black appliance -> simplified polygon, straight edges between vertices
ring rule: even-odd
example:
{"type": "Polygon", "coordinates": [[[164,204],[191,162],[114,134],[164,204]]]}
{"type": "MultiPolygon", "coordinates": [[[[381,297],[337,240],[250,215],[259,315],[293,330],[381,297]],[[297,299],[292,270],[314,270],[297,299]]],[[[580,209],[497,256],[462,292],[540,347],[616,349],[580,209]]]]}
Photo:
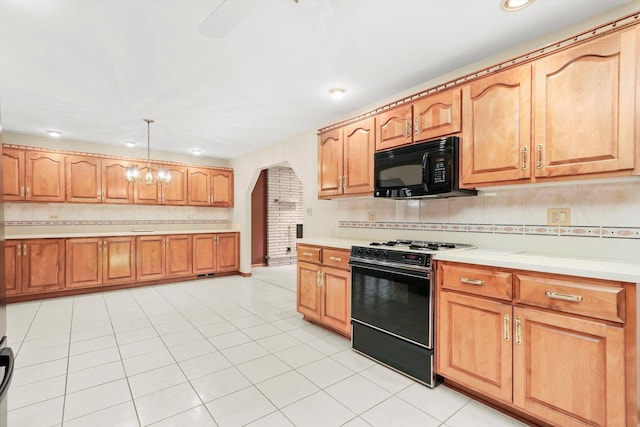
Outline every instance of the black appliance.
{"type": "Polygon", "coordinates": [[[431,266],[431,256],[435,251],[468,248],[472,245],[417,241],[372,242],[369,246],[352,246],[350,260],[352,282],[351,298],[352,348],[431,387],[435,387],[434,364],[434,309],[435,283],[431,266]]]}
{"type": "MultiPolygon", "coordinates": [[[[4,369],[0,373],[0,410],[0,426],[7,426],[7,401],[8,391],[12,378],[14,366],[14,355],[11,348],[7,347],[6,326],[6,290],[5,275],[0,273],[0,368],[4,369]]],[[[5,272],[4,227],[0,227],[0,271],[5,272]]],[[[3,212],[4,212],[2,195],[0,193],[0,223],[4,223],[3,212]]],[[[2,167],[0,162],[0,188],[2,185],[2,167]]],[[[1,144],[0,146],[0,155],[1,153],[1,144]]]]}
{"type": "Polygon", "coordinates": [[[408,198],[439,198],[477,195],[477,191],[459,188],[459,154],[460,139],[456,137],[447,137],[436,140],[427,141],[375,153],[374,158],[374,196],[399,199],[408,198]]]}

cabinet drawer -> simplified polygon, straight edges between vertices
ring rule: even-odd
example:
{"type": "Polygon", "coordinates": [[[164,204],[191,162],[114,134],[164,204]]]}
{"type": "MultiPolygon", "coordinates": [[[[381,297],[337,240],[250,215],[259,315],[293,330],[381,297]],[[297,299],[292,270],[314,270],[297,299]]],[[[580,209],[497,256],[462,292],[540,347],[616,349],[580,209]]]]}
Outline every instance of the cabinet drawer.
{"type": "Polygon", "coordinates": [[[516,303],[552,309],[621,323],[625,322],[625,290],[616,282],[611,282],[575,277],[555,276],[540,277],[540,276],[516,273],[515,283],[516,287],[516,303]]]}
{"type": "Polygon", "coordinates": [[[333,249],[329,248],[323,248],[323,265],[330,266],[342,269],[348,270],[349,268],[348,261],[349,263],[350,252],[346,250],[333,249]]]}
{"type": "Polygon", "coordinates": [[[482,267],[460,264],[442,264],[441,270],[443,275],[442,287],[446,289],[460,291],[467,293],[511,301],[512,297],[512,273],[489,267],[482,267]]]}
{"type": "Polygon", "coordinates": [[[299,245],[297,249],[297,257],[299,261],[303,261],[308,262],[320,264],[322,248],[302,245],[299,245]]]}

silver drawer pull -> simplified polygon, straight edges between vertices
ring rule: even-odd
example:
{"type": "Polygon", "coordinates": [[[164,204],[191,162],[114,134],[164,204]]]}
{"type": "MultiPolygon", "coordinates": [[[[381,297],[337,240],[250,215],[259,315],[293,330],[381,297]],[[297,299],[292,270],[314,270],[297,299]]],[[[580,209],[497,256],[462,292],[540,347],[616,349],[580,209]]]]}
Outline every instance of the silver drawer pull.
{"type": "Polygon", "coordinates": [[[578,295],[573,295],[563,294],[549,291],[545,291],[545,296],[549,297],[549,298],[573,302],[581,302],[583,301],[583,297],[578,295]]]}
{"type": "Polygon", "coordinates": [[[485,281],[484,280],[476,279],[472,279],[464,277],[461,277],[460,280],[461,283],[479,286],[483,286],[485,283],[485,281]]]}
{"type": "Polygon", "coordinates": [[[331,256],[330,255],[329,260],[339,262],[343,261],[342,260],[342,258],[333,256],[331,256]]]}
{"type": "Polygon", "coordinates": [[[313,253],[309,252],[303,252],[302,255],[305,256],[309,257],[313,256],[313,253]]]}

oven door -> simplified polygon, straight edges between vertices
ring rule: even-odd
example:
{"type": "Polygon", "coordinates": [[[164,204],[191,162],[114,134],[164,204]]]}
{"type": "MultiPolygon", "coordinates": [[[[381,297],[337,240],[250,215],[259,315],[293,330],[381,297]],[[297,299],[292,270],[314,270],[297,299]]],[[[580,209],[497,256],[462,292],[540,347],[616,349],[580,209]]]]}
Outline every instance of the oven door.
{"type": "Polygon", "coordinates": [[[429,349],[433,349],[433,315],[434,291],[430,281],[430,271],[422,269],[401,268],[374,264],[351,262],[352,275],[351,316],[353,321],[368,326],[409,342],[429,349]]]}

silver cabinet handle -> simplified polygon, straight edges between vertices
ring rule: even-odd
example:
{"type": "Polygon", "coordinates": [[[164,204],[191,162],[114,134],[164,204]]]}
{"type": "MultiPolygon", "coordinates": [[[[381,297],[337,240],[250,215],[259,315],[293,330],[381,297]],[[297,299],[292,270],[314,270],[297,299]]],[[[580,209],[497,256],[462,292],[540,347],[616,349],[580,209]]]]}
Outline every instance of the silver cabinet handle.
{"type": "Polygon", "coordinates": [[[525,170],[527,169],[528,165],[528,149],[525,145],[521,150],[522,154],[522,169],[525,170]]]}
{"type": "Polygon", "coordinates": [[[414,119],[414,134],[417,135],[419,134],[419,118],[417,117],[415,118],[414,119]]]}
{"type": "Polygon", "coordinates": [[[25,257],[27,254],[27,246],[28,245],[24,244],[22,246],[23,248],[22,253],[25,257]]]}
{"type": "Polygon", "coordinates": [[[405,123],[405,135],[406,137],[410,137],[411,135],[411,120],[409,119],[407,119],[405,123]]]}
{"type": "Polygon", "coordinates": [[[549,291],[545,291],[545,296],[549,298],[572,302],[576,302],[578,303],[583,302],[583,297],[578,295],[563,294],[549,291]]]}
{"type": "Polygon", "coordinates": [[[479,286],[483,286],[485,284],[485,280],[467,278],[465,277],[461,277],[460,280],[461,283],[479,286]]]}
{"type": "Polygon", "coordinates": [[[521,329],[521,319],[520,317],[516,317],[515,322],[516,331],[515,334],[515,340],[516,344],[521,344],[522,340],[521,329]]]}
{"type": "Polygon", "coordinates": [[[343,261],[342,260],[342,258],[333,256],[331,256],[330,255],[329,260],[339,262],[343,261]]]}
{"type": "Polygon", "coordinates": [[[313,253],[309,252],[302,252],[303,257],[304,256],[311,257],[313,256],[313,253]]]}

